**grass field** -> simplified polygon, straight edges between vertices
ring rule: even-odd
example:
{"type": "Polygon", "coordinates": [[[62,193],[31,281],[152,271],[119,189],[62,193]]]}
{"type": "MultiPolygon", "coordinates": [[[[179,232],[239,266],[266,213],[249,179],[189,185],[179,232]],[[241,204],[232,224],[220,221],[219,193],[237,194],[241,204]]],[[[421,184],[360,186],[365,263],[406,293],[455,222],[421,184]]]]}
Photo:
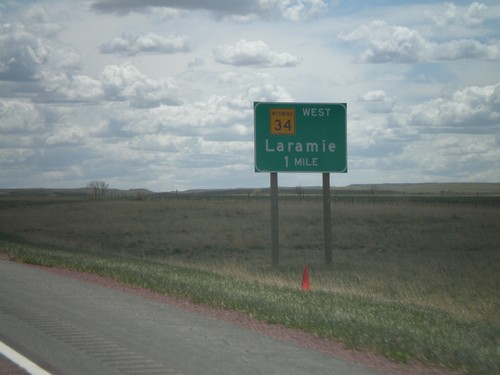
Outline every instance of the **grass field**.
{"type": "Polygon", "coordinates": [[[280,269],[271,268],[269,200],[261,199],[237,200],[212,200],[176,199],[153,201],[128,200],[124,201],[94,200],[2,199],[0,203],[0,250],[20,260],[99,273],[122,281],[219,307],[234,309],[263,320],[283,324],[341,340],[350,348],[371,350],[401,361],[415,360],[472,374],[495,374],[500,372],[500,316],[500,210],[498,206],[438,204],[336,202],[332,205],[334,264],[329,268],[323,263],[322,202],[317,200],[284,199],[280,203],[280,269]],[[309,266],[312,293],[299,290],[304,264],[309,266]]]}

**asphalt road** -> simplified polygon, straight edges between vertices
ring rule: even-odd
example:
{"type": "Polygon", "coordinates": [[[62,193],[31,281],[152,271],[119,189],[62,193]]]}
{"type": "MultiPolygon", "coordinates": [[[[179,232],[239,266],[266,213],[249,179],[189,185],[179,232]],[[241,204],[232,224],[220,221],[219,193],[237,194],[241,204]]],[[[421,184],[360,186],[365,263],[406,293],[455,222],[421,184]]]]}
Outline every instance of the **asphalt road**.
{"type": "Polygon", "coordinates": [[[169,374],[202,375],[301,374],[375,375],[380,373],[289,342],[229,323],[217,320],[164,303],[151,300],[140,296],[71,278],[17,263],[0,260],[0,341],[9,346],[52,374],[169,374]]]}

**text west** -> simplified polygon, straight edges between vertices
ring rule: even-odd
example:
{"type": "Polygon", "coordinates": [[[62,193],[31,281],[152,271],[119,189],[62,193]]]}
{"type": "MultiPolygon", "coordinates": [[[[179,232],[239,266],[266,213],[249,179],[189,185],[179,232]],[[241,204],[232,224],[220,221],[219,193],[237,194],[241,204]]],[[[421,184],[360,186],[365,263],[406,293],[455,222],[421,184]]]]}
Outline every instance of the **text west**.
{"type": "Polygon", "coordinates": [[[317,107],[308,107],[306,108],[302,108],[302,113],[304,117],[329,117],[331,108],[317,107]]]}

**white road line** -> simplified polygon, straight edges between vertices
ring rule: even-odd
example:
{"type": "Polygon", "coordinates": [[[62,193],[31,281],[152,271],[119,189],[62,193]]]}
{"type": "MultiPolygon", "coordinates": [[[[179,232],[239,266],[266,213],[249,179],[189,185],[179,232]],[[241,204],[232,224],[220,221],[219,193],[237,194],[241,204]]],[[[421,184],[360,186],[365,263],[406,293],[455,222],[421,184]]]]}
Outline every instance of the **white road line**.
{"type": "Polygon", "coordinates": [[[34,363],[11,348],[0,341],[0,354],[1,354],[12,361],[32,375],[51,375],[51,374],[34,363]]]}

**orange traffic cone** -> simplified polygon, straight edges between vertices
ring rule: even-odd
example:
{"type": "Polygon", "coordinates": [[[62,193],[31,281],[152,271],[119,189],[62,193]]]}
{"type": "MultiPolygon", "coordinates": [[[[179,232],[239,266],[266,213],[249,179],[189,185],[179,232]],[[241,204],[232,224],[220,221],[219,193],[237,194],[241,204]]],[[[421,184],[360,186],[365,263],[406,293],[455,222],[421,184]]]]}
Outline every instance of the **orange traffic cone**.
{"type": "Polygon", "coordinates": [[[308,291],[310,291],[310,285],[309,280],[308,269],[307,265],[305,265],[303,273],[303,276],[301,285],[301,289],[308,291]]]}

